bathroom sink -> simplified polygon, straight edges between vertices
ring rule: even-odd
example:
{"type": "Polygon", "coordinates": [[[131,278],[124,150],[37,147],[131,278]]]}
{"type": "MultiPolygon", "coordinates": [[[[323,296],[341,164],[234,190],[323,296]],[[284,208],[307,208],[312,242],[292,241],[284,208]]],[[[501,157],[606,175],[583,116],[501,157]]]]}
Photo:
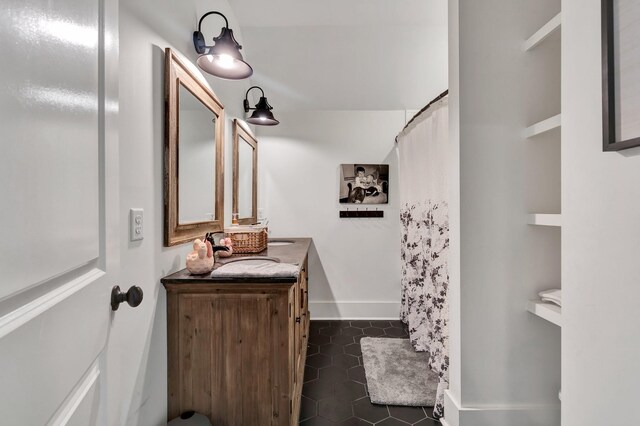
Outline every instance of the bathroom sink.
{"type": "Polygon", "coordinates": [[[262,265],[268,263],[280,263],[280,259],[272,257],[261,256],[261,257],[254,256],[252,257],[240,257],[231,259],[225,262],[225,265],[236,263],[241,263],[245,265],[262,265]]]}
{"type": "Polygon", "coordinates": [[[285,246],[290,245],[295,243],[294,241],[288,240],[272,240],[268,241],[268,246],[285,246]]]}

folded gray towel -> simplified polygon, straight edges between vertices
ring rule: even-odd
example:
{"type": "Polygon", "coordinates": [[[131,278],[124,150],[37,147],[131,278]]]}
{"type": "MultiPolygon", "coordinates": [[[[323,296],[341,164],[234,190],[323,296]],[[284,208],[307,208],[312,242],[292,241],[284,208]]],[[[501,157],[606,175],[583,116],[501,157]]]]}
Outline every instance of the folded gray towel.
{"type": "Polygon", "coordinates": [[[561,289],[549,289],[551,290],[546,290],[539,293],[540,298],[541,297],[542,302],[550,302],[555,304],[559,306],[562,306],[561,289]]]}
{"type": "Polygon", "coordinates": [[[212,272],[210,277],[232,277],[236,278],[241,277],[262,278],[267,277],[298,277],[299,273],[299,265],[280,263],[265,263],[256,265],[244,264],[241,262],[234,262],[219,267],[212,272]]]}

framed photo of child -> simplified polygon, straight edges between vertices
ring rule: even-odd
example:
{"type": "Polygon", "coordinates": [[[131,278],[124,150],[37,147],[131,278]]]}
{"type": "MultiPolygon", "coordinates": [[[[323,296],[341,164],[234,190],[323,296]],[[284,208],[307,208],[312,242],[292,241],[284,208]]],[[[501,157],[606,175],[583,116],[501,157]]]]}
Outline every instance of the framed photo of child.
{"type": "Polygon", "coordinates": [[[389,172],[389,165],[381,164],[376,165],[368,164],[341,164],[340,169],[341,173],[339,199],[340,203],[353,204],[388,204],[389,172]]]}

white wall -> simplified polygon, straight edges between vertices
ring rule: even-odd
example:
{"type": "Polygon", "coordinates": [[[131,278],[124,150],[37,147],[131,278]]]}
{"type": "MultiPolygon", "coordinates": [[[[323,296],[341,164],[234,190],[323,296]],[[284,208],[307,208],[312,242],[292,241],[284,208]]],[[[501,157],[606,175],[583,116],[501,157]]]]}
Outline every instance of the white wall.
{"type": "Polygon", "coordinates": [[[278,112],[277,117],[282,123],[275,127],[258,127],[259,186],[260,190],[259,205],[268,217],[271,237],[313,237],[314,243],[310,257],[310,308],[313,318],[398,318],[400,297],[400,231],[396,153],[394,139],[405,123],[405,111],[303,111],[299,112],[278,112]],[[384,210],[385,216],[381,219],[339,219],[338,212],[348,206],[339,204],[339,166],[344,163],[390,164],[390,192],[388,205],[366,206],[370,209],[384,210]]]}
{"type": "Polygon", "coordinates": [[[563,397],[562,424],[566,426],[586,426],[602,424],[617,426],[639,424],[640,376],[640,308],[640,271],[638,259],[640,242],[640,147],[614,153],[602,153],[600,13],[600,0],[563,0],[562,147],[563,259],[562,276],[563,286],[562,375],[563,397]]]}
{"type": "Polygon", "coordinates": [[[538,291],[558,285],[560,277],[560,231],[526,225],[526,214],[536,212],[560,212],[560,155],[557,134],[533,140],[524,140],[523,130],[527,125],[559,113],[559,44],[551,42],[529,55],[522,51],[522,42],[561,10],[558,0],[529,1],[525,0],[451,0],[449,4],[451,113],[452,159],[452,190],[451,245],[452,249],[450,302],[452,315],[450,349],[451,387],[447,397],[445,414],[448,425],[493,426],[559,424],[560,352],[560,329],[526,312],[526,300],[535,298],[538,291]]]}
{"type": "MultiPolygon", "coordinates": [[[[219,10],[226,14],[237,38],[242,42],[242,35],[226,0],[179,2],[167,0],[155,1],[122,1],[120,15],[120,148],[121,242],[122,266],[120,286],[126,288],[134,284],[143,287],[145,299],[137,309],[120,309],[113,321],[126,321],[128,326],[126,334],[110,335],[111,343],[124,353],[122,363],[128,369],[122,372],[118,389],[126,394],[120,398],[129,405],[121,410],[127,415],[118,423],[136,425],[165,425],[167,400],[166,387],[166,317],[165,292],[158,279],[184,267],[184,257],[191,247],[187,244],[172,248],[163,248],[163,187],[164,101],[164,48],[171,47],[193,62],[196,56],[191,40],[191,32],[196,28],[198,17],[210,10],[219,10]],[[133,207],[145,208],[145,238],[142,242],[128,243],[128,210],[133,207]]],[[[231,216],[232,118],[242,116],[241,104],[250,81],[230,82],[210,77],[207,81],[225,106],[225,220],[229,223],[231,216]]],[[[223,22],[211,17],[205,23],[205,34],[208,40],[219,32],[223,22]]]]}

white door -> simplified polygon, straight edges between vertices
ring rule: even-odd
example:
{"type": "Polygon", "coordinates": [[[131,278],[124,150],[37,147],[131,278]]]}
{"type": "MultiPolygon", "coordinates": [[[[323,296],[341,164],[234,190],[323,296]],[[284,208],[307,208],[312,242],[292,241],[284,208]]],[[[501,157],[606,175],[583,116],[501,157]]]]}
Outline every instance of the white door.
{"type": "Polygon", "coordinates": [[[116,423],[112,407],[120,405],[107,400],[106,351],[110,326],[113,316],[110,306],[110,289],[116,284],[119,264],[117,219],[118,199],[117,164],[117,0],[3,0],[0,10],[0,384],[0,424],[13,426],[54,424],[87,425],[116,423]]]}

